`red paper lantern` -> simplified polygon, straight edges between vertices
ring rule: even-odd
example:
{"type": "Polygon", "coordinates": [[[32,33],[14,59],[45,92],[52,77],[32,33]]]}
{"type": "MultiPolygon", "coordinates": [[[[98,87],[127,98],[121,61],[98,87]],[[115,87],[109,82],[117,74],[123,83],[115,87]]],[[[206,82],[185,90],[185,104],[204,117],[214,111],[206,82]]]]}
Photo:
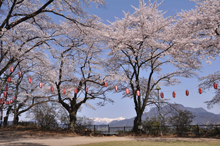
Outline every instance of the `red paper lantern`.
{"type": "Polygon", "coordinates": [[[31,77],[30,76],[28,80],[29,82],[30,84],[32,80],[31,81],[31,77]]]}
{"type": "Polygon", "coordinates": [[[6,91],[8,91],[9,87],[7,85],[6,87],[6,91]]]}
{"type": "Polygon", "coordinates": [[[12,99],[15,100],[15,97],[13,95],[12,99]]]}
{"type": "Polygon", "coordinates": [[[116,84],[115,89],[116,92],[118,90],[118,86],[116,84]]]}
{"type": "Polygon", "coordinates": [[[213,85],[214,89],[217,89],[217,83],[214,83],[213,85]]]}
{"type": "Polygon", "coordinates": [[[75,94],[77,94],[77,88],[75,88],[74,91],[75,94]]]}
{"type": "Polygon", "coordinates": [[[3,103],[1,100],[0,102],[1,106],[3,103]]]}
{"type": "Polygon", "coordinates": [[[10,104],[14,102],[13,101],[11,98],[10,103],[10,104]]]}
{"type": "Polygon", "coordinates": [[[43,87],[43,83],[41,81],[39,84],[40,89],[41,88],[43,87]]]}
{"type": "Polygon", "coordinates": [[[85,91],[88,92],[88,87],[87,88],[86,86],[85,91]]]}
{"type": "Polygon", "coordinates": [[[172,94],[173,96],[174,99],[176,95],[175,91],[174,90],[172,94]]]}
{"type": "Polygon", "coordinates": [[[140,96],[140,92],[141,91],[137,90],[137,96],[140,96]]]}
{"type": "Polygon", "coordinates": [[[66,94],[66,89],[64,87],[63,92],[63,94],[66,94]]]}
{"type": "Polygon", "coordinates": [[[7,101],[5,101],[4,104],[7,105],[7,101]]]}
{"type": "Polygon", "coordinates": [[[4,92],[4,97],[8,96],[7,95],[7,92],[4,92]]]}
{"type": "Polygon", "coordinates": [[[189,91],[187,89],[186,91],[186,96],[190,95],[189,94],[189,91]]]}
{"type": "Polygon", "coordinates": [[[54,91],[54,87],[52,85],[50,89],[51,91],[52,93],[54,91]]]}
{"type": "Polygon", "coordinates": [[[130,89],[126,88],[126,94],[129,94],[129,90],[130,89]]]}
{"type": "Polygon", "coordinates": [[[8,77],[8,82],[11,82],[11,77],[8,77]]]}
{"type": "Polygon", "coordinates": [[[3,103],[5,98],[3,97],[2,97],[2,98],[3,103]]]}
{"type": "Polygon", "coordinates": [[[105,82],[104,85],[106,88],[108,86],[107,82],[105,82]]]}
{"type": "Polygon", "coordinates": [[[162,91],[160,94],[161,98],[164,98],[164,93],[162,91]]]}
{"type": "Polygon", "coordinates": [[[20,70],[18,74],[19,76],[20,79],[22,76],[22,72],[20,70]]]}
{"type": "Polygon", "coordinates": [[[199,93],[202,94],[202,90],[200,86],[199,89],[199,93]]]}
{"type": "Polygon", "coordinates": [[[14,69],[12,66],[10,69],[11,74],[12,72],[13,74],[14,69]]]}

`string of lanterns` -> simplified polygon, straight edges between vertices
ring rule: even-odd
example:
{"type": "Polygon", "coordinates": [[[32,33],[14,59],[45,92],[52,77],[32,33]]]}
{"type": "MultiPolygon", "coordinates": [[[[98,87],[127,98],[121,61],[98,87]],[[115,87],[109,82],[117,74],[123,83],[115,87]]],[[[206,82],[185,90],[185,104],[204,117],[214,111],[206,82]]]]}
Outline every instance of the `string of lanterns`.
{"type": "MultiPolygon", "coordinates": [[[[3,104],[7,105],[12,104],[15,99],[14,95],[12,98],[13,99],[11,99],[8,101],[4,99],[7,97],[7,92],[9,89],[8,85],[6,85],[6,90],[5,88],[6,92],[3,93],[3,97],[1,98],[0,99],[0,104],[3,105],[3,104]]],[[[20,70],[18,73],[19,78],[23,77],[22,76],[22,72],[20,70]]],[[[11,74],[12,73],[14,72],[14,68],[12,66],[10,69],[11,74]]],[[[8,81],[10,84],[11,80],[11,77],[8,77],[8,81]]],[[[29,82],[31,83],[31,78],[29,78],[29,82]]]]}
{"type": "MultiPolygon", "coordinates": [[[[8,92],[4,92],[4,97],[2,98],[0,98],[0,104],[2,105],[4,102],[7,106],[8,105],[10,104],[14,102],[12,101],[16,99],[15,98],[13,95],[13,98],[9,101],[5,101],[6,95],[7,97],[7,93],[8,92]]],[[[218,88],[217,83],[214,83],[213,85],[214,89],[217,89],[218,88]]],[[[22,72],[20,70],[18,74],[19,78],[23,77],[22,76],[22,72]]],[[[176,96],[176,94],[174,90],[172,93],[173,98],[177,97],[176,96]]],[[[14,68],[12,66],[10,69],[11,74],[12,73],[14,72],[14,68]]],[[[41,81],[39,84],[40,89],[41,88],[43,87],[43,83],[41,81]]],[[[198,90],[200,95],[201,93],[202,95],[202,90],[200,86],[198,90]]],[[[137,97],[138,96],[140,96],[140,92],[138,89],[136,92],[137,97]]],[[[160,94],[161,99],[162,98],[164,98],[164,94],[162,91],[160,94]]],[[[54,87],[52,85],[50,88],[51,92],[53,92],[54,91],[54,87]]],[[[189,96],[189,92],[187,89],[185,92],[186,96],[189,96]]],[[[29,83],[33,82],[32,81],[31,77],[29,77],[28,80],[29,83]]],[[[115,91],[118,91],[118,87],[119,86],[115,85],[115,91]]],[[[129,90],[130,89],[126,88],[126,94],[129,94],[129,90]]],[[[89,88],[87,86],[85,89],[85,92],[88,92],[89,88]]],[[[66,89],[64,87],[63,91],[63,94],[66,94],[66,89]]],[[[11,77],[8,77],[8,82],[10,83],[11,81],[11,77]]],[[[104,85],[104,87],[107,87],[108,86],[107,82],[105,82],[104,85]]],[[[77,88],[76,89],[75,87],[74,92],[76,95],[78,91],[77,92],[77,88]]],[[[9,88],[6,84],[6,91],[8,91],[9,88]]]]}
{"type": "MultiPolygon", "coordinates": [[[[214,83],[213,85],[214,89],[218,89],[217,84],[218,83],[214,83]]],[[[200,86],[198,90],[200,95],[201,93],[202,95],[202,89],[200,86]]],[[[173,98],[177,97],[176,96],[176,94],[174,90],[172,93],[173,98]]],[[[161,99],[162,98],[164,98],[164,94],[162,91],[160,94],[161,99]]],[[[138,89],[136,92],[137,96],[140,96],[140,92],[138,89]]],[[[189,92],[187,89],[185,92],[186,96],[189,96],[189,92]]],[[[126,88],[126,94],[129,94],[129,90],[130,89],[126,88]]],[[[116,84],[115,89],[115,91],[118,91],[118,87],[116,84]]]]}
{"type": "MultiPolygon", "coordinates": [[[[213,83],[213,85],[214,89],[218,89],[217,84],[218,83],[213,83]]],[[[200,86],[198,90],[199,94],[202,94],[202,90],[200,86]]],[[[176,94],[174,90],[172,93],[173,98],[177,97],[176,96],[176,94]]],[[[162,98],[164,98],[164,94],[162,91],[160,94],[161,99],[162,98]]],[[[186,96],[189,96],[189,92],[187,89],[185,92],[186,96]]]]}
{"type": "MultiPolygon", "coordinates": [[[[3,98],[0,98],[0,102],[1,106],[3,104],[8,105],[14,102],[12,101],[16,99],[15,98],[14,96],[12,97],[14,98],[9,101],[5,101],[6,95],[7,97],[7,92],[6,92],[2,93],[4,94],[3,98]]],[[[22,72],[20,70],[18,74],[19,78],[23,77],[22,76],[22,72]]],[[[12,66],[10,69],[11,74],[12,73],[14,72],[14,68],[12,66]]],[[[41,88],[43,87],[43,83],[41,81],[39,84],[40,89],[41,88]]],[[[54,87],[52,85],[50,88],[51,92],[52,92],[54,91],[54,87]]],[[[33,82],[32,81],[31,77],[29,77],[28,80],[29,83],[33,82]]],[[[85,89],[85,92],[88,92],[89,88],[87,86],[85,89]]],[[[63,91],[63,94],[66,94],[66,89],[64,87],[63,91]]],[[[11,81],[11,77],[8,77],[8,82],[10,83],[11,81]]],[[[77,92],[77,88],[76,89],[75,87],[74,92],[76,95],[78,91],[77,92]]],[[[108,84],[107,83],[106,81],[104,84],[104,85],[106,88],[108,84]]],[[[9,88],[6,84],[6,91],[8,91],[9,88]]]]}
{"type": "MultiPolygon", "coordinates": [[[[7,92],[9,89],[8,85],[6,85],[5,91],[7,91],[3,93],[3,97],[1,98],[0,99],[0,104],[3,105],[3,104],[8,105],[12,103],[13,103],[13,102],[15,99],[14,95],[11,100],[8,101],[4,99],[7,97],[7,92]]],[[[18,74],[19,76],[20,79],[22,77],[22,73],[20,70],[18,74]]],[[[12,73],[14,72],[14,68],[12,66],[10,69],[11,74],[12,73]]],[[[7,81],[10,83],[11,81],[11,77],[8,77],[7,81]]]]}

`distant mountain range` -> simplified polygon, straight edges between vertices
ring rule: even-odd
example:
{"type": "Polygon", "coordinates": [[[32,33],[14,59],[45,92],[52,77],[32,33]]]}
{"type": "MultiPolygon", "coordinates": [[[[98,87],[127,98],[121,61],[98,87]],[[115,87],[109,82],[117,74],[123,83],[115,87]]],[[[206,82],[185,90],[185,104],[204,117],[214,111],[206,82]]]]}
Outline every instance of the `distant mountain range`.
{"type": "MultiPolygon", "coordinates": [[[[179,104],[171,104],[171,106],[169,105],[167,105],[161,108],[161,111],[164,116],[164,117],[169,116],[169,111],[174,109],[173,108],[177,109],[190,111],[195,117],[193,120],[194,121],[190,124],[205,124],[216,123],[220,124],[220,114],[216,114],[209,112],[202,108],[198,108],[184,107],[183,105],[179,104]]],[[[114,118],[115,119],[107,118],[100,118],[96,117],[98,118],[92,118],[94,122],[93,124],[96,125],[108,125],[112,127],[118,127],[129,126],[133,126],[133,122],[135,117],[129,118],[131,119],[126,119],[122,117],[114,118]]],[[[142,117],[142,121],[144,121],[147,117],[150,118],[158,115],[158,108],[154,107],[149,112],[145,112],[142,117]]],[[[9,121],[8,124],[11,125],[13,121],[9,121]]],[[[36,122],[34,121],[27,121],[30,122],[36,122]]]]}
{"type": "MultiPolygon", "coordinates": [[[[220,114],[216,114],[209,112],[202,108],[196,108],[184,107],[183,105],[179,104],[173,104],[172,107],[175,107],[177,109],[186,110],[191,112],[195,117],[193,120],[192,124],[204,124],[215,123],[219,123],[220,125],[220,114]]],[[[131,126],[133,126],[133,122],[135,117],[133,117],[133,118],[121,120],[115,120],[109,123],[108,124],[113,127],[131,126]]],[[[144,113],[142,117],[142,120],[145,120],[148,116],[149,118],[153,116],[158,115],[158,108],[154,107],[156,108],[152,108],[149,112],[144,113]]],[[[169,116],[169,110],[174,110],[171,106],[167,105],[161,108],[161,113],[165,116],[163,117],[169,116]]]]}

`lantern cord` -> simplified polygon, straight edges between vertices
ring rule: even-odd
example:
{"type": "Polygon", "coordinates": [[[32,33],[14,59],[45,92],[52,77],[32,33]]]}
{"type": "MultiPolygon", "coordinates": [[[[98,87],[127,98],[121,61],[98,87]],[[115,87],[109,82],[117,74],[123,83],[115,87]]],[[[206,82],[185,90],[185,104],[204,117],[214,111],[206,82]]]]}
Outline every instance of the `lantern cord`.
{"type": "Polygon", "coordinates": [[[186,88],[185,90],[181,89],[179,90],[171,90],[173,91],[169,90],[170,91],[166,90],[168,91],[162,91],[165,92],[171,92],[176,91],[174,92],[179,91],[184,91],[194,89],[200,88],[198,87],[194,87],[192,88],[186,88]]]}

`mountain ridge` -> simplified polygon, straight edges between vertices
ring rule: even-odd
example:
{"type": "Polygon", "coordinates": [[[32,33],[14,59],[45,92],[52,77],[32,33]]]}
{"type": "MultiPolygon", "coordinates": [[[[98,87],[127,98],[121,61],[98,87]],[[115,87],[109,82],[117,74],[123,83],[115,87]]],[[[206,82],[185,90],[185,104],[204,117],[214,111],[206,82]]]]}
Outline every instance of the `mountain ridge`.
{"type": "MultiPolygon", "coordinates": [[[[178,104],[171,104],[172,106],[176,106],[175,108],[183,110],[191,111],[190,112],[196,117],[192,120],[194,121],[190,124],[202,124],[219,123],[220,125],[220,114],[215,114],[207,111],[201,107],[197,108],[187,107],[182,106],[184,105],[178,104]]],[[[109,123],[110,126],[115,127],[132,126],[133,126],[133,122],[135,117],[132,117],[132,118],[119,121],[113,121],[109,123]]],[[[149,118],[158,114],[158,111],[156,107],[155,107],[151,109],[150,110],[149,112],[145,112],[142,117],[142,121],[144,121],[148,116],[149,118]]],[[[170,109],[170,107],[171,106],[167,105],[163,107],[162,106],[161,111],[165,111],[170,109]]]]}

